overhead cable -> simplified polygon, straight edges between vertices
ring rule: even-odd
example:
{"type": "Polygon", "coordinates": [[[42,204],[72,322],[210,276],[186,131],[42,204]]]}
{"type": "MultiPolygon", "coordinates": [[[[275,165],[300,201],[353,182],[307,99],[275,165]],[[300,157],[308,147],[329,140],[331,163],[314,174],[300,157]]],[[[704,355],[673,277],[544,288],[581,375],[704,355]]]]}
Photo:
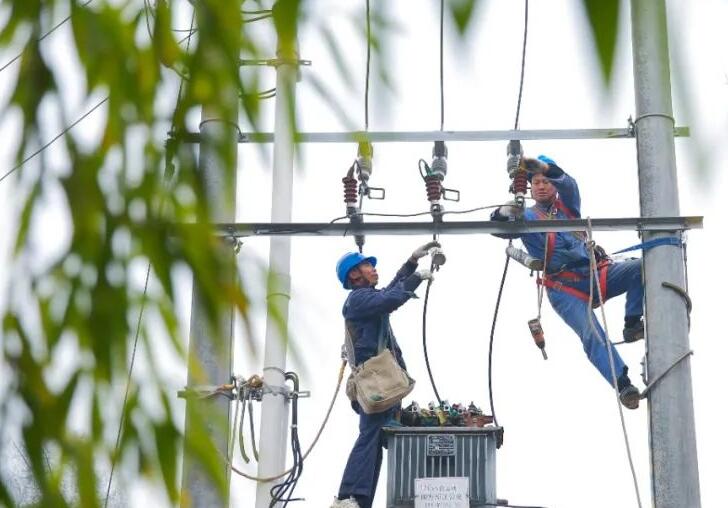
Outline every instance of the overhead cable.
{"type": "Polygon", "coordinates": [[[440,112],[441,116],[440,125],[440,131],[444,130],[445,105],[444,107],[444,58],[443,54],[444,46],[444,0],[440,0],[440,20],[439,43],[439,56],[440,78],[440,112]]]}
{"type": "MultiPolygon", "coordinates": [[[[505,262],[493,315],[488,352],[488,382],[489,400],[494,423],[497,427],[497,421],[493,395],[492,368],[493,347],[495,330],[503,289],[508,269],[510,257],[507,254],[505,262]]],[[[525,71],[526,54],[526,50],[528,31],[528,9],[529,1],[525,0],[524,26],[519,91],[514,124],[514,130],[519,130],[519,121],[525,71]]],[[[509,246],[513,242],[509,240],[509,246]]]]}
{"type": "Polygon", "coordinates": [[[53,144],[56,141],[63,136],[79,123],[91,114],[108,100],[110,96],[107,96],[95,105],[75,121],[63,130],[56,136],[33,153],[24,159],[0,178],[0,183],[7,177],[53,144]]]}
{"type": "MultiPolygon", "coordinates": [[[[71,15],[69,15],[54,26],[48,31],[42,35],[37,39],[37,43],[43,40],[61,26],[71,19],[71,15]]],[[[25,50],[24,49],[9,61],[0,68],[0,72],[4,71],[6,68],[16,61],[21,57],[25,50]]],[[[79,7],[85,7],[95,0],[88,0],[79,7]]]]}
{"type": "Polygon", "coordinates": [[[523,88],[525,71],[526,53],[528,30],[528,19],[529,1],[525,0],[524,26],[523,37],[520,78],[519,91],[516,110],[516,114],[514,124],[514,130],[518,130],[523,88]]]}
{"type": "Polygon", "coordinates": [[[371,50],[371,37],[370,4],[369,0],[366,0],[366,42],[367,46],[366,57],[365,93],[364,109],[365,119],[365,131],[368,131],[369,127],[369,92],[370,72],[371,50]]]}

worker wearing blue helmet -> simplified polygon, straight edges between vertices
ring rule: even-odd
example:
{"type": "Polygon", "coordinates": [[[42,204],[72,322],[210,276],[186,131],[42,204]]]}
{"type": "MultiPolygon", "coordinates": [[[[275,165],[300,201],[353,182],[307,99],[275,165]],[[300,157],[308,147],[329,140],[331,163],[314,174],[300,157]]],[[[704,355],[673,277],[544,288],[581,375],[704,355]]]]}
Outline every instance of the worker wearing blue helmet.
{"type": "MultiPolygon", "coordinates": [[[[417,270],[418,260],[427,255],[431,248],[438,247],[439,243],[433,241],[418,247],[400,269],[388,285],[380,289],[376,288],[379,278],[376,258],[353,252],[348,253],[341,257],[336,266],[337,277],[344,288],[351,290],[343,306],[343,315],[352,340],[356,366],[378,354],[378,345],[381,326],[398,364],[406,369],[402,354],[389,324],[389,315],[414,296],[414,292],[423,280],[433,280],[429,269],[417,270]]],[[[381,413],[366,414],[356,401],[352,401],[352,407],[359,415],[359,435],[351,452],[344,471],[338,494],[331,508],[371,508],[376,490],[383,455],[381,430],[394,416],[399,407],[394,407],[381,413]]]]}
{"type": "MultiPolygon", "coordinates": [[[[643,287],[640,259],[634,259],[614,263],[599,246],[594,247],[601,294],[596,293],[597,283],[593,282],[590,299],[590,257],[585,236],[584,232],[551,232],[547,233],[527,233],[519,235],[498,235],[508,237],[520,237],[526,249],[531,256],[544,262],[545,269],[538,283],[543,285],[554,310],[579,336],[588,358],[610,385],[613,381],[606,335],[588,304],[591,298],[593,306],[626,292],[624,342],[632,342],[644,338],[643,309],[643,287]]],[[[535,204],[523,211],[524,220],[571,219],[580,218],[581,199],[577,182],[551,159],[542,155],[537,158],[523,157],[535,204]]],[[[629,409],[637,409],[641,393],[630,381],[627,367],[619,354],[609,343],[622,404],[629,409]]],[[[512,219],[513,208],[505,205],[490,215],[493,220],[505,221],[512,219]]]]}

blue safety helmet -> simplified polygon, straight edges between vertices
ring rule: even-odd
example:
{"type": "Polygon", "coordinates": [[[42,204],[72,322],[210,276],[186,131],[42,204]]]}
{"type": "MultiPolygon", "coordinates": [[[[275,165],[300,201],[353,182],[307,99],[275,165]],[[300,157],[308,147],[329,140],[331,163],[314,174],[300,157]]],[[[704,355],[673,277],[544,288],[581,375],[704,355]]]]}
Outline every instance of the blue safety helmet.
{"type": "MultiPolygon", "coordinates": [[[[543,155],[538,155],[537,159],[548,164],[555,165],[557,164],[552,160],[552,159],[547,156],[543,155]]],[[[527,178],[530,183],[534,174],[535,173],[528,172],[527,174],[527,178]]]]}
{"type": "Polygon", "coordinates": [[[370,256],[364,256],[363,254],[356,252],[349,252],[341,257],[337,263],[336,267],[337,277],[345,289],[351,289],[348,278],[349,272],[363,262],[369,262],[372,266],[376,266],[377,262],[377,258],[370,256]]]}

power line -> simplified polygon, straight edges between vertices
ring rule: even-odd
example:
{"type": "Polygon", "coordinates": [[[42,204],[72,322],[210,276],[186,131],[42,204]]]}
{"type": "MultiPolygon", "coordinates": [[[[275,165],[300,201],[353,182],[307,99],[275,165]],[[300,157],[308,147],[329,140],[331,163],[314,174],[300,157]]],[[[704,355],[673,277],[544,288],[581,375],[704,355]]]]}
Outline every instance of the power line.
{"type": "MultiPolygon", "coordinates": [[[[0,178],[0,182],[50,146],[63,136],[97,109],[111,97],[107,96],[89,110],[75,121],[63,130],[51,140],[6,173],[0,178]]],[[[190,34],[178,41],[178,45],[187,41],[186,51],[189,51],[191,37],[196,34],[198,30],[193,28],[194,22],[194,13],[193,15],[190,28],[184,31],[190,34]]],[[[187,78],[184,76],[174,69],[173,69],[183,80],[187,78]]],[[[181,95],[181,83],[177,101],[178,105],[181,95]]],[[[85,5],[94,0],[90,0],[85,5]]]]}
{"type": "Polygon", "coordinates": [[[369,125],[369,94],[370,72],[371,50],[371,38],[370,15],[370,4],[369,0],[366,0],[366,34],[367,40],[366,63],[365,92],[364,112],[365,114],[365,131],[368,131],[369,125]]]}
{"type": "MultiPolygon", "coordinates": [[[[131,379],[140,332],[141,324],[145,303],[145,296],[146,296],[151,269],[151,263],[149,263],[147,268],[143,293],[133,346],[126,386],[125,393],[122,405],[121,412],[120,421],[117,432],[114,455],[115,456],[118,450],[121,438],[126,407],[131,384],[131,379]]],[[[112,457],[111,467],[104,504],[104,508],[107,508],[116,461],[114,457],[112,457]]]]}
{"type": "Polygon", "coordinates": [[[528,30],[528,15],[529,1],[525,0],[524,27],[523,37],[522,54],[520,78],[519,91],[514,126],[514,130],[519,130],[519,120],[521,105],[525,71],[526,53],[528,30]]]}
{"type": "MultiPolygon", "coordinates": [[[[37,43],[43,40],[61,26],[71,19],[71,14],[54,26],[47,32],[38,38],[37,43]]],[[[0,68],[0,72],[4,71],[5,69],[20,58],[25,51],[25,49],[22,51],[1,67],[0,68]]],[[[85,7],[95,0],[88,0],[80,6],[85,7]]]]}
{"type": "Polygon", "coordinates": [[[108,100],[110,96],[107,96],[62,131],[51,140],[23,160],[13,168],[3,175],[0,179],[0,183],[7,177],[25,164],[50,146],[56,141],[63,136],[79,123],[91,114],[108,100]]]}
{"type": "Polygon", "coordinates": [[[440,125],[440,131],[444,130],[444,118],[445,114],[444,97],[444,59],[443,55],[444,45],[444,0],[440,0],[440,21],[439,44],[440,51],[439,55],[440,77],[440,114],[441,118],[440,125]]]}
{"type": "MultiPolygon", "coordinates": [[[[498,425],[494,403],[493,393],[492,372],[492,367],[493,347],[496,323],[505,281],[509,265],[510,258],[507,254],[506,257],[494,311],[490,335],[488,351],[488,382],[489,400],[494,423],[497,426],[498,425]]],[[[529,1],[525,0],[524,28],[523,39],[519,91],[514,124],[514,130],[519,130],[519,120],[522,98],[523,87],[525,71],[527,36],[528,36],[528,9],[529,1]]]]}
{"type": "Polygon", "coordinates": [[[498,313],[507,273],[510,259],[506,254],[506,258],[495,307],[493,317],[490,335],[488,352],[488,386],[490,407],[494,425],[498,426],[498,423],[494,404],[492,376],[492,356],[495,331],[498,313]]]}

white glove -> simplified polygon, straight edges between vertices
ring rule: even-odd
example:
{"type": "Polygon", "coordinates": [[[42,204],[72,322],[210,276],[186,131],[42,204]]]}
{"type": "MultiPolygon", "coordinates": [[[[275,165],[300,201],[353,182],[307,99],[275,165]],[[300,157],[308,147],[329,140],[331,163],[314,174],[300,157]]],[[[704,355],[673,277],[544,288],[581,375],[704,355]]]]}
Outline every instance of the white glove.
{"type": "Polygon", "coordinates": [[[420,279],[424,281],[425,280],[434,281],[434,275],[431,271],[430,269],[424,268],[419,270],[415,273],[420,277],[420,279]]]}
{"type": "Polygon", "coordinates": [[[501,217],[510,218],[520,218],[523,214],[523,208],[517,205],[516,200],[512,200],[498,208],[498,213],[501,217]]]}
{"type": "Polygon", "coordinates": [[[435,241],[431,241],[414,250],[411,256],[411,259],[415,260],[415,261],[419,259],[428,255],[430,249],[434,247],[440,247],[439,242],[435,241]]]}

